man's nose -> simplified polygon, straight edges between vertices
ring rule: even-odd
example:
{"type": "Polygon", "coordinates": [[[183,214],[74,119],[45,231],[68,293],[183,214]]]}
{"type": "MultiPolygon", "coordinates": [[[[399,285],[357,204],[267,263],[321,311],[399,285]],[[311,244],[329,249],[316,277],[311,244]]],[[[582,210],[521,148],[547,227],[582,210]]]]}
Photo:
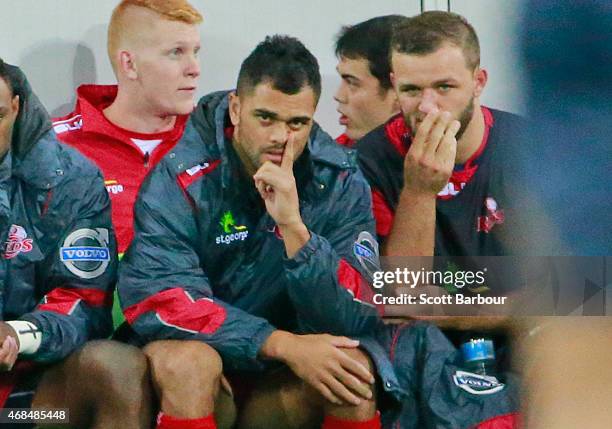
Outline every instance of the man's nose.
{"type": "Polygon", "coordinates": [[[289,129],[286,123],[282,121],[277,121],[273,126],[272,132],[270,136],[271,141],[275,144],[286,144],[289,136],[289,129]]]}
{"type": "Polygon", "coordinates": [[[436,92],[432,89],[426,88],[428,89],[423,90],[421,99],[418,107],[420,112],[427,114],[432,111],[438,108],[437,103],[437,97],[436,92]]]}
{"type": "Polygon", "coordinates": [[[196,78],[199,77],[200,73],[200,64],[197,55],[190,55],[185,70],[186,75],[196,78]]]}

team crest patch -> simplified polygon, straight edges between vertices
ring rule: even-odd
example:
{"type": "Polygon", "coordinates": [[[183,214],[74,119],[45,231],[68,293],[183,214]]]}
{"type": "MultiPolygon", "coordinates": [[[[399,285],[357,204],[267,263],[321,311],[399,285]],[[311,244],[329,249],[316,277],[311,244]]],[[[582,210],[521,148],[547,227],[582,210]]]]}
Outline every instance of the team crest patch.
{"type": "Polygon", "coordinates": [[[353,252],[359,263],[366,272],[373,278],[375,272],[380,270],[379,263],[379,248],[377,240],[367,231],[362,231],[353,245],[353,252]]]}
{"type": "Polygon", "coordinates": [[[110,262],[110,251],[108,247],[109,239],[109,233],[108,229],[102,228],[91,229],[87,228],[83,228],[74,231],[67,236],[60,250],[60,259],[64,264],[68,270],[77,276],[86,279],[92,279],[97,277],[104,273],[110,262]]]}
{"type": "Polygon", "coordinates": [[[477,226],[477,232],[483,232],[488,233],[492,230],[495,225],[499,224],[503,224],[505,220],[504,210],[499,208],[496,200],[490,197],[486,197],[485,203],[486,215],[478,217],[477,226]]]}
{"type": "Polygon", "coordinates": [[[500,391],[505,388],[505,384],[499,382],[495,376],[486,376],[463,371],[456,371],[453,378],[455,385],[469,393],[476,395],[489,395],[500,391]]]}
{"type": "Polygon", "coordinates": [[[33,240],[27,237],[27,233],[23,227],[18,225],[13,224],[10,228],[6,243],[5,244],[3,257],[6,259],[11,259],[17,256],[18,254],[30,252],[33,248],[33,240]]]}

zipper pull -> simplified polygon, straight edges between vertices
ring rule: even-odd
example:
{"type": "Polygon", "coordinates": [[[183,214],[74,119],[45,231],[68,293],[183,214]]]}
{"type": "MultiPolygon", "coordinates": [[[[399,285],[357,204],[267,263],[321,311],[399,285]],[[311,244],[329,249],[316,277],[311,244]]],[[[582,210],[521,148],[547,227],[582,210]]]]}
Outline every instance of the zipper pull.
{"type": "Polygon", "coordinates": [[[149,167],[150,152],[146,152],[144,156],[144,167],[147,168],[149,167]]]}

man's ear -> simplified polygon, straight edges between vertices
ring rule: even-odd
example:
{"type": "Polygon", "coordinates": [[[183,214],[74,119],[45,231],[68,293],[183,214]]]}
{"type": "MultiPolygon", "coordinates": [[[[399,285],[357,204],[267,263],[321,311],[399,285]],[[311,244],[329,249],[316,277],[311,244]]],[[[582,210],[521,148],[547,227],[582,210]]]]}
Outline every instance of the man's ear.
{"type": "Polygon", "coordinates": [[[12,112],[15,116],[16,117],[18,115],[19,111],[19,107],[20,99],[19,95],[15,95],[11,101],[11,108],[12,112]]]}
{"type": "Polygon", "coordinates": [[[235,128],[239,124],[240,112],[241,105],[240,107],[240,100],[238,95],[233,90],[229,95],[229,113],[232,124],[235,128]]]}
{"type": "Polygon", "coordinates": [[[138,77],[138,71],[134,56],[130,51],[123,50],[118,53],[118,65],[121,71],[121,73],[131,80],[136,80],[138,77]]]}
{"type": "Polygon", "coordinates": [[[488,73],[485,69],[478,67],[474,72],[474,81],[475,85],[474,94],[475,97],[480,97],[487,83],[488,79],[488,73]]]}

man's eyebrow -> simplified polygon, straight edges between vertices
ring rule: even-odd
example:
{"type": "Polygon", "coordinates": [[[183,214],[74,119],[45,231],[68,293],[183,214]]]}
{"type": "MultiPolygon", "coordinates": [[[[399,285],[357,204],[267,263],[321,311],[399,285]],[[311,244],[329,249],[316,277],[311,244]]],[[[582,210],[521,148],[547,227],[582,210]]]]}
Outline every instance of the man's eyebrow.
{"type": "Polygon", "coordinates": [[[306,123],[310,121],[312,118],[308,116],[297,116],[289,119],[287,122],[302,122],[306,123]]]}
{"type": "Polygon", "coordinates": [[[260,108],[256,108],[258,109],[254,109],[253,113],[258,116],[263,115],[267,116],[273,120],[279,120],[287,122],[302,122],[307,123],[313,119],[309,116],[299,116],[291,117],[287,119],[282,118],[275,112],[266,109],[260,108]]]}
{"type": "Polygon", "coordinates": [[[359,78],[349,73],[342,73],[341,76],[342,79],[352,79],[357,81],[361,80],[359,78]]]}
{"type": "Polygon", "coordinates": [[[268,116],[272,119],[278,119],[278,114],[275,112],[265,109],[264,109],[259,108],[254,110],[254,114],[257,115],[264,115],[268,116]]]}
{"type": "Polygon", "coordinates": [[[413,83],[409,82],[400,82],[399,85],[400,88],[409,89],[421,89],[421,87],[413,83]]]}
{"type": "Polygon", "coordinates": [[[434,86],[440,85],[441,84],[456,83],[456,80],[452,78],[449,77],[449,78],[440,79],[434,82],[433,85],[434,86]]]}

